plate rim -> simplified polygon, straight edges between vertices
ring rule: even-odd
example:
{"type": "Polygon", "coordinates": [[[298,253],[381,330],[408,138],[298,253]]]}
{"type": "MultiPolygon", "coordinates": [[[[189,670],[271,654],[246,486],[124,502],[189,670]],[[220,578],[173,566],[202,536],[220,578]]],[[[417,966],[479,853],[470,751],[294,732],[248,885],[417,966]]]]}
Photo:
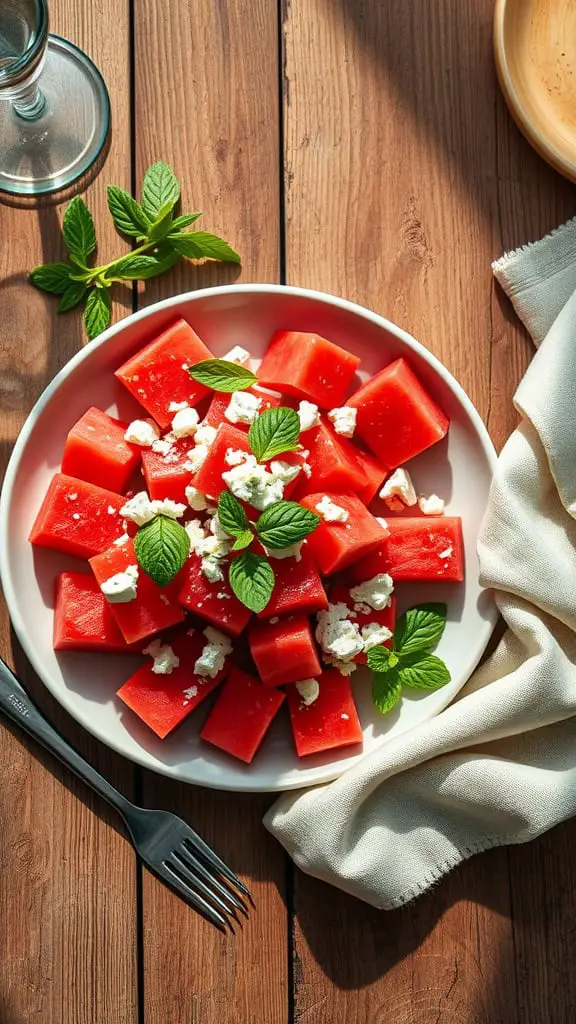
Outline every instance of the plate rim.
{"type": "MultiPolygon", "coordinates": [[[[13,447],[0,493],[0,574],[10,621],[25,655],[44,686],[79,725],[101,742],[127,760],[167,778],[189,785],[198,785],[204,788],[235,792],[283,792],[331,782],[355,766],[366,754],[360,752],[343,771],[331,772],[329,763],[320,776],[308,781],[278,782],[274,785],[250,785],[250,775],[238,776],[238,784],[223,785],[210,782],[186,779],[161,764],[150,765],[140,751],[128,753],[113,739],[103,738],[100,732],[78,716],[73,701],[69,702],[45,680],[41,663],[28,639],[28,632],[19,613],[12,577],[8,572],[8,517],[12,494],[22,452],[27,444],[38,417],[67,377],[97,349],[106,344],[127,327],[161,310],[168,310],[182,303],[211,297],[242,293],[271,294],[283,293],[329,304],[366,319],[399,339],[431,366],[453,392],[471,419],[490,469],[494,471],[498,456],[487,429],[478,411],[461,385],[437,357],[405,330],[386,318],[359,304],[318,290],[282,284],[239,283],[194,290],[167,297],[121,319],[73,355],[44,389],[27,416],[13,447]]],[[[498,619],[498,610],[494,601],[490,601],[483,617],[484,627],[479,655],[468,664],[463,686],[482,657],[498,619]]],[[[415,728],[441,713],[456,696],[458,691],[446,697],[423,722],[406,728],[415,728]]]]}

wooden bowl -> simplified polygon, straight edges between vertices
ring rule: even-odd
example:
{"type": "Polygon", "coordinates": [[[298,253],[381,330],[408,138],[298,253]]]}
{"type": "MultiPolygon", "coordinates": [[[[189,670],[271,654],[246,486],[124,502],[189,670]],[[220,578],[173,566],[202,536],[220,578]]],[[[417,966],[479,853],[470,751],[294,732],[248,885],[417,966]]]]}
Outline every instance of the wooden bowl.
{"type": "Polygon", "coordinates": [[[497,71],[502,91],[515,122],[538,153],[557,170],[571,180],[576,182],[576,3],[572,0],[496,0],[494,18],[494,46],[497,71]]]}

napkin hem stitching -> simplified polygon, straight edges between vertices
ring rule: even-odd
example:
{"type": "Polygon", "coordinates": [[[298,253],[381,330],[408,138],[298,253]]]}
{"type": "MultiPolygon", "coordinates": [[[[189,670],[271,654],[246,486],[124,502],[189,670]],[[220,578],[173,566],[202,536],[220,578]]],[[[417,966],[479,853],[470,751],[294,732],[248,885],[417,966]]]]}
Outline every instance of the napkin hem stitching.
{"type": "Polygon", "coordinates": [[[507,269],[513,260],[523,255],[530,253],[534,248],[538,249],[542,247],[544,243],[551,241],[556,236],[564,231],[567,227],[576,225],[576,215],[555,228],[539,239],[527,243],[515,249],[505,253],[491,264],[493,273],[496,274],[500,271],[507,269]]]}

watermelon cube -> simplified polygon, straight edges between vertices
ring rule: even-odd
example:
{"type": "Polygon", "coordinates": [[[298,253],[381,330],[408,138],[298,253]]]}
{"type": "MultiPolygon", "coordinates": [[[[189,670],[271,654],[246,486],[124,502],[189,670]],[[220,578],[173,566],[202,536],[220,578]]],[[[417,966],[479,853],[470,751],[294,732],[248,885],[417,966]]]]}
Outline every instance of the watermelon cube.
{"type": "Polygon", "coordinates": [[[253,622],[248,631],[248,637],[251,653],[262,682],[268,686],[277,686],[314,676],[321,671],[320,664],[310,624],[305,616],[289,616],[275,623],[264,621],[253,622]]]}
{"type": "Polygon", "coordinates": [[[332,342],[315,334],[280,330],[273,335],[257,374],[260,382],[287,394],[310,400],[321,407],[328,409],[342,404],[360,362],[359,358],[332,342]]]}
{"type": "Polygon", "coordinates": [[[237,758],[247,763],[252,761],[274,717],[285,698],[285,694],[273,688],[263,686],[259,680],[237,668],[233,668],[223,688],[200,733],[201,738],[237,758]]]}
{"type": "Polygon", "coordinates": [[[356,433],[385,465],[390,469],[396,468],[443,438],[448,431],[449,420],[425,390],[404,358],[399,358],[370,379],[351,398],[347,399],[347,404],[357,409],[356,433]]]}
{"type": "Polygon", "coordinates": [[[299,757],[321,753],[328,750],[362,744],[362,731],[353,697],[349,678],[343,676],[335,669],[325,671],[318,677],[319,693],[313,703],[305,704],[296,686],[290,686],[288,690],[288,705],[294,741],[297,753],[299,757]]]}
{"type": "MultiPolygon", "coordinates": [[[[331,588],[330,597],[330,604],[342,603],[355,612],[354,621],[361,630],[366,626],[374,624],[385,627],[393,634],[396,618],[396,608],[397,604],[395,596],[391,596],[389,605],[381,610],[376,610],[368,606],[357,607],[357,603],[350,595],[350,587],[340,584],[331,588]]],[[[352,660],[359,664],[365,664],[367,660],[366,652],[360,651],[352,660]]],[[[392,637],[383,642],[383,646],[392,647],[392,637]]]]}
{"type": "Polygon", "coordinates": [[[355,446],[355,452],[356,458],[364,472],[367,482],[364,487],[356,492],[361,501],[367,506],[372,502],[388,474],[388,470],[373,456],[369,453],[355,446]]]}
{"type": "Polygon", "coordinates": [[[194,675],[194,666],[206,642],[205,638],[200,634],[190,631],[171,640],[169,644],[181,663],[168,674],[158,674],[153,672],[153,659],[149,658],[117,692],[118,697],[147,725],[162,739],[177,727],[220,683],[227,673],[227,665],[214,678],[194,675]]]}
{"type": "Polygon", "coordinates": [[[151,499],[160,499],[168,498],[181,503],[186,503],[185,489],[191,482],[191,473],[189,468],[184,468],[189,458],[189,450],[195,446],[192,438],[186,437],[172,443],[170,452],[164,455],[151,449],[145,449],[142,454],[142,466],[148,492],[151,499]]]}
{"type": "Polygon", "coordinates": [[[337,572],[381,547],[387,536],[387,532],[366,508],[359,498],[354,495],[328,494],[317,493],[301,498],[301,504],[311,510],[318,513],[317,505],[327,498],[348,513],[346,521],[326,521],[322,519],[314,531],[308,536],[307,541],[310,550],[323,575],[328,575],[337,572]]]}
{"type": "MultiPolygon", "coordinates": [[[[205,417],[205,422],[210,425],[216,427],[223,423],[232,423],[225,415],[233,395],[219,392],[215,392],[205,417]]],[[[257,387],[246,388],[247,393],[254,395],[262,399],[262,404],[260,408],[260,413],[270,408],[276,408],[286,404],[285,400],[282,396],[257,387]]],[[[239,423],[234,425],[240,429],[247,433],[249,428],[248,424],[239,423]]]]}
{"type": "Polygon", "coordinates": [[[174,415],[169,409],[170,403],[186,402],[193,405],[210,393],[209,389],[193,380],[188,373],[188,368],[200,361],[213,358],[212,354],[185,320],[180,319],[132,357],[116,371],[116,376],[163,429],[168,427],[174,415]]]}
{"type": "Polygon", "coordinates": [[[123,496],[86,481],[59,473],[53,477],[29,536],[29,540],[34,545],[51,548],[82,558],[88,558],[108,548],[123,532],[120,511],[126,500],[123,496]]]}
{"type": "Polygon", "coordinates": [[[385,571],[395,580],[408,580],[427,581],[440,580],[460,582],[464,579],[464,556],[461,519],[456,517],[441,516],[416,518],[391,518],[387,519],[389,535],[383,546],[351,567],[349,578],[356,582],[361,582],[385,571]]]}
{"type": "Polygon", "coordinates": [[[304,477],[301,473],[296,493],[299,497],[325,490],[341,493],[352,492],[360,492],[366,489],[368,480],[358,457],[358,448],[348,440],[336,434],[330,426],[323,421],[318,427],[307,431],[300,438],[308,453],[306,460],[310,467],[310,476],[304,477]]]}
{"type": "Polygon", "coordinates": [[[137,446],[129,444],[123,437],[128,425],[95,407],[91,407],[74,425],[68,435],[64,450],[61,469],[64,474],[85,480],[117,492],[123,492],[140,462],[140,451],[137,446]]]}
{"type": "Polygon", "coordinates": [[[221,475],[231,468],[225,457],[228,449],[239,450],[246,453],[250,452],[247,434],[231,424],[225,423],[219,428],[215,439],[210,448],[205,462],[192,479],[192,484],[204,494],[215,500],[226,487],[221,475]]]}
{"type": "MultiPolygon", "coordinates": [[[[109,603],[110,610],[127,643],[133,643],[183,621],[184,613],[178,601],[179,576],[164,588],[159,588],[144,571],[140,568],[137,583],[137,595],[134,600],[124,603],[109,603]]],[[[117,545],[90,559],[90,565],[99,585],[114,576],[137,564],[133,541],[128,538],[124,543],[117,545]]]]}
{"type": "Polygon", "coordinates": [[[80,572],[62,572],[57,576],[55,590],[53,645],[55,650],[118,652],[130,652],[131,648],[127,644],[111,612],[109,603],[100,590],[98,583],[92,575],[80,572]]]}
{"type": "Polygon", "coordinates": [[[258,614],[260,618],[269,618],[290,613],[297,614],[310,614],[327,608],[328,601],[321,578],[312,556],[306,544],[301,548],[301,556],[298,562],[293,556],[282,560],[269,558],[274,571],[275,581],[273,593],[265,609],[258,614]]]}
{"type": "Polygon", "coordinates": [[[192,554],[181,574],[181,589],[179,595],[180,603],[189,611],[196,614],[224,632],[234,637],[238,637],[246,627],[252,615],[251,611],[236,598],[229,585],[225,569],[225,580],[211,583],[201,570],[201,558],[192,554]]]}

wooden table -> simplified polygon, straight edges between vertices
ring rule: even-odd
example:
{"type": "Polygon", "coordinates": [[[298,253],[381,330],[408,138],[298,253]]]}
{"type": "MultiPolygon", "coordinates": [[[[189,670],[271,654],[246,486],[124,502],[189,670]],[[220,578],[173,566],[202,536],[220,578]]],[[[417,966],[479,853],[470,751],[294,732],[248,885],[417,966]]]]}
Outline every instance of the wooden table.
{"type": "MultiPolygon", "coordinates": [[[[468,391],[500,447],[516,423],[511,397],[531,355],[530,342],[491,279],[490,261],[504,250],[537,237],[574,213],[574,190],[541,162],[514,129],[496,86],[491,50],[492,0],[188,0],[52,0],[53,28],[88,50],[102,70],[112,95],[113,125],[108,161],[86,195],[97,221],[103,256],[120,246],[105,210],[105,187],[110,181],[131,189],[148,164],[161,157],[175,165],[188,207],[205,210],[206,227],[228,237],[243,255],[242,281],[285,281],[322,289],[365,303],[408,329],[441,358],[468,391]]],[[[237,939],[223,938],[138,867],[113,815],[64,770],[3,727],[0,734],[0,1024],[409,1024],[572,1024],[576,1018],[574,825],[567,824],[526,847],[493,851],[466,863],[410,908],[381,914],[297,872],[260,823],[269,798],[218,794],[171,783],[124,762],[84,734],[25,669],[4,613],[3,655],[12,656],[41,706],[94,763],[144,804],[171,807],[184,814],[251,884],[258,905],[237,939]]],[[[5,463],[23,420],[43,387],[84,341],[78,317],[55,317],[53,303],[27,285],[25,272],[38,261],[60,258],[62,205],[28,209],[0,206],[0,393],[2,458],[5,463]]],[[[179,291],[232,280],[229,268],[181,268],[119,301],[115,316],[179,291]]]]}

